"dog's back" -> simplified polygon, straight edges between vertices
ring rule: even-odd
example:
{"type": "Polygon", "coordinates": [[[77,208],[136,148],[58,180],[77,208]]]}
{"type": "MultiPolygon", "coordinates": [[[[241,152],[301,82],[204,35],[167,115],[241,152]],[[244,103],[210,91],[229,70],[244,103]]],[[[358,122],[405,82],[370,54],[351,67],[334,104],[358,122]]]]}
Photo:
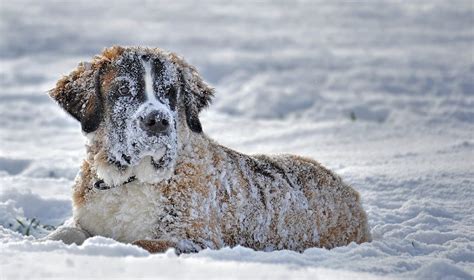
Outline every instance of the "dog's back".
{"type": "Polygon", "coordinates": [[[234,170],[234,175],[227,172],[228,176],[223,176],[222,184],[229,184],[231,189],[237,189],[228,197],[232,209],[236,212],[234,223],[234,239],[231,243],[246,246],[260,250],[279,249],[288,249],[300,251],[310,247],[320,247],[331,248],[354,242],[361,243],[371,240],[365,212],[361,205],[359,195],[354,189],[347,185],[336,175],[313,160],[293,155],[268,156],[264,155],[248,156],[222,147],[231,161],[225,170],[234,170]],[[228,179],[224,177],[237,178],[237,180],[228,179]]]}

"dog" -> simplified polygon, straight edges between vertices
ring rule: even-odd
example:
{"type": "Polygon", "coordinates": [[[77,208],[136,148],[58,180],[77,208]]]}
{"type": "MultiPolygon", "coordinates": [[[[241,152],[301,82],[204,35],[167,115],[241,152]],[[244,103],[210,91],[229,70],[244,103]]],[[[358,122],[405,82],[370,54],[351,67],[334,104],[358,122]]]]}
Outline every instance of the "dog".
{"type": "Polygon", "coordinates": [[[87,140],[87,153],[73,186],[73,223],[71,227],[63,227],[52,233],[48,239],[80,244],[87,238],[98,235],[137,245],[153,253],[173,248],[179,253],[196,252],[205,248],[215,249],[240,245],[258,250],[267,251],[287,249],[301,252],[310,247],[334,248],[354,242],[359,243],[371,241],[366,214],[361,204],[359,194],[332,172],[311,159],[293,155],[246,155],[220,145],[209,138],[202,130],[199,113],[210,104],[215,91],[203,81],[195,68],[175,54],[156,48],[112,46],[88,63],[80,63],[72,73],[60,79],[49,94],[65,111],[78,121],[87,140]]]}

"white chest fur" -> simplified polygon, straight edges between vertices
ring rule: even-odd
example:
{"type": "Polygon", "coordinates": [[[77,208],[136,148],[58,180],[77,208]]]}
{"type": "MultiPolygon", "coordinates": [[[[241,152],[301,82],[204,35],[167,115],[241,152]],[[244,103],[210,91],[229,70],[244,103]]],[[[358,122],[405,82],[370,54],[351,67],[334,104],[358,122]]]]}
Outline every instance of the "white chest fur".
{"type": "Polygon", "coordinates": [[[160,203],[161,197],[159,192],[154,186],[141,184],[132,182],[123,186],[106,190],[92,190],[87,196],[86,203],[79,208],[74,209],[74,218],[79,227],[94,235],[99,235],[109,237],[122,242],[131,242],[142,239],[152,239],[158,215],[161,211],[160,203]]]}

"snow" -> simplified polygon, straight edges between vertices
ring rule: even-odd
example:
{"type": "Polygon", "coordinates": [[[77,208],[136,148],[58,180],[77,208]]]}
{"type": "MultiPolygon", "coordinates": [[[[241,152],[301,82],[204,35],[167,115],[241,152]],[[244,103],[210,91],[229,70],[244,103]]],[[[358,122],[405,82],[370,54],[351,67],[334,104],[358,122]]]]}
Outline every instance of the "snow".
{"type": "Polygon", "coordinates": [[[352,2],[238,2],[225,4],[187,1],[157,3],[146,1],[135,2],[115,1],[114,5],[98,1],[53,2],[3,1],[0,10],[0,276],[9,279],[52,277],[103,277],[224,278],[379,279],[384,278],[451,279],[472,279],[474,272],[474,113],[473,4],[469,1],[352,2]],[[339,174],[360,193],[368,216],[374,242],[359,245],[353,244],[331,250],[312,248],[301,254],[289,251],[259,252],[240,247],[175,256],[171,250],[164,254],[150,255],[139,248],[101,237],[90,238],[81,246],[51,242],[40,243],[35,240],[71,217],[70,188],[84,156],[85,139],[80,132],[80,125],[66,115],[46,94],[60,76],[112,44],[158,46],[184,56],[216,90],[215,102],[201,117],[205,132],[221,143],[245,153],[294,153],[312,157],[339,174]]]}

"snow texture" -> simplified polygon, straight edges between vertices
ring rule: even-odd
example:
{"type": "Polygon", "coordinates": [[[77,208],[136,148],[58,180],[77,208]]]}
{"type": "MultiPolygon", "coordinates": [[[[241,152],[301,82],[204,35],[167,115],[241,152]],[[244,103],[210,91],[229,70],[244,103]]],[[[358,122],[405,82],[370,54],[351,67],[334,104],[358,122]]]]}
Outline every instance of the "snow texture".
{"type": "Polygon", "coordinates": [[[472,279],[474,272],[474,111],[473,6],[471,1],[349,2],[305,2],[254,1],[224,4],[186,1],[157,3],[116,1],[112,4],[98,1],[52,2],[3,1],[0,9],[0,277],[9,279],[49,277],[104,277],[223,278],[380,279],[385,278],[450,279],[472,279]],[[215,102],[201,118],[205,132],[222,144],[247,153],[293,153],[312,157],[334,170],[360,193],[368,216],[374,242],[358,245],[354,244],[329,250],[314,248],[301,253],[288,251],[258,252],[242,247],[208,250],[178,257],[171,252],[151,256],[140,248],[96,236],[79,246],[53,242],[38,243],[34,240],[71,217],[70,189],[84,154],[84,138],[76,121],[66,115],[46,94],[60,76],[112,44],[157,46],[183,55],[216,90],[215,102]]]}

